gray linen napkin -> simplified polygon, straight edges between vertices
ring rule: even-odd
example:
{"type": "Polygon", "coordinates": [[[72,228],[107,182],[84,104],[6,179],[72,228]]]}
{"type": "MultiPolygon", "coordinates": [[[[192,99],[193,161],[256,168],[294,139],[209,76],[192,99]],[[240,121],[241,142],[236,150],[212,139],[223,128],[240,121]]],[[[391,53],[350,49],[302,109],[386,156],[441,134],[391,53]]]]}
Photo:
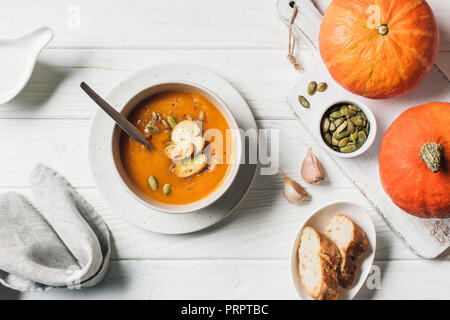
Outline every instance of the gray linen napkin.
{"type": "Polygon", "coordinates": [[[0,283],[11,288],[21,291],[45,291],[51,288],[58,287],[78,288],[93,286],[99,283],[105,275],[109,264],[110,252],[110,237],[108,227],[92,206],[70,186],[66,179],[53,170],[39,163],[32,172],[30,182],[32,194],[35,202],[35,208],[22,196],[14,192],[10,192],[0,195],[0,283]]]}

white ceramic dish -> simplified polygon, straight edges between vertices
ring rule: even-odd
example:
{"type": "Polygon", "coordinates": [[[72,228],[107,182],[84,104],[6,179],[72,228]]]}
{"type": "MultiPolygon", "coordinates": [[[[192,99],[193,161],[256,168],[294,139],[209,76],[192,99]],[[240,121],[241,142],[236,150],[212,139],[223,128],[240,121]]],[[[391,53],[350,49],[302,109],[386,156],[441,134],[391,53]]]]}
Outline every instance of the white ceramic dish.
{"type": "MultiPolygon", "coordinates": [[[[131,182],[122,164],[119,145],[121,130],[117,125],[113,133],[112,149],[111,149],[115,164],[116,172],[121,178],[126,188],[128,188],[130,193],[136,195],[137,200],[153,209],[169,213],[186,213],[200,210],[210,205],[216,201],[229,189],[236,177],[238,172],[242,157],[242,141],[239,136],[234,136],[232,146],[233,146],[231,164],[227,175],[219,188],[203,199],[186,205],[170,205],[159,202],[152,199],[147,196],[131,182]]],[[[221,99],[208,89],[191,81],[179,81],[175,83],[168,82],[166,83],[161,83],[145,89],[134,96],[123,106],[116,109],[126,117],[138,104],[146,98],[158,93],[169,90],[176,90],[200,93],[215,105],[226,119],[232,131],[238,135],[238,126],[232,113],[221,99]]]]}
{"type": "Polygon", "coordinates": [[[30,33],[18,38],[0,40],[0,70],[2,70],[0,77],[0,104],[6,103],[15,97],[25,86],[28,82],[32,73],[38,56],[40,52],[50,41],[53,37],[53,33],[49,27],[42,27],[30,33]]]}
{"type": "Polygon", "coordinates": [[[323,148],[326,148],[333,155],[338,157],[347,158],[355,157],[360,155],[370,148],[374,141],[376,136],[377,129],[377,125],[375,117],[372,111],[364,104],[360,102],[352,101],[339,101],[339,100],[330,104],[326,107],[323,110],[319,115],[320,115],[317,119],[318,124],[316,125],[317,130],[316,134],[320,137],[319,141],[323,148]],[[338,152],[329,147],[325,142],[321,134],[321,125],[322,119],[325,113],[333,106],[341,103],[352,104],[358,107],[363,111],[367,118],[370,124],[369,134],[367,138],[365,143],[357,150],[353,152],[349,153],[344,153],[338,152]]]}
{"type": "Polygon", "coordinates": [[[299,298],[306,300],[313,300],[303,288],[300,280],[298,264],[298,250],[300,243],[301,234],[305,226],[311,226],[320,232],[324,232],[327,225],[332,217],[336,214],[342,213],[349,217],[364,230],[367,236],[369,244],[368,252],[361,258],[357,260],[358,269],[354,284],[350,287],[346,289],[340,288],[339,295],[339,300],[349,300],[353,298],[364,284],[367,277],[371,269],[373,263],[376,247],[376,234],[374,225],[370,216],[365,209],[355,204],[344,201],[328,203],[314,211],[309,215],[298,229],[291,247],[290,261],[291,277],[294,286],[299,298]]]}
{"type": "MultiPolygon", "coordinates": [[[[116,164],[113,156],[114,134],[115,127],[114,122],[100,109],[96,114],[92,122],[89,140],[89,158],[92,172],[97,186],[103,197],[114,211],[133,224],[150,231],[169,234],[180,234],[194,232],[208,227],[218,222],[232,212],[246,194],[256,174],[257,164],[241,164],[238,169],[236,177],[228,189],[221,197],[205,208],[187,213],[170,214],[156,210],[140,199],[123,181],[116,168],[116,164]]],[[[137,96],[145,90],[162,84],[173,83],[189,83],[214,93],[228,108],[235,118],[238,127],[244,130],[252,129],[257,130],[256,123],[247,104],[238,91],[222,78],[206,69],[194,65],[177,63],[150,67],[132,74],[114,87],[104,98],[117,110],[121,110],[129,103],[131,98],[137,96]]]]}

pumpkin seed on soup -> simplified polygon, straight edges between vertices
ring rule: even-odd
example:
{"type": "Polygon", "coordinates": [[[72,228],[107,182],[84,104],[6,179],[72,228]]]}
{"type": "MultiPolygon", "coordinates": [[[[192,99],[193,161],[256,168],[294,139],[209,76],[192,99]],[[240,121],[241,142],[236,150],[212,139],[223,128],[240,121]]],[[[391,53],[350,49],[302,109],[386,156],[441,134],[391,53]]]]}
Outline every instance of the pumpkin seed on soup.
{"type": "Polygon", "coordinates": [[[300,103],[303,107],[308,108],[310,107],[310,105],[308,101],[304,96],[300,95],[299,94],[298,99],[300,103]]]}
{"type": "Polygon", "coordinates": [[[149,176],[148,180],[148,184],[153,191],[156,191],[158,188],[158,183],[155,177],[153,176],[149,176]]]}
{"type": "Polygon", "coordinates": [[[147,124],[146,130],[153,133],[159,133],[159,128],[156,126],[149,124],[148,126],[147,124]]]}
{"type": "Polygon", "coordinates": [[[318,84],[314,81],[311,81],[308,85],[307,89],[307,93],[310,95],[314,95],[316,91],[317,85],[318,84]]]}
{"type": "Polygon", "coordinates": [[[172,129],[173,128],[176,126],[176,121],[174,117],[170,116],[167,117],[167,121],[172,129]]]}
{"type": "Polygon", "coordinates": [[[163,188],[163,192],[165,195],[169,195],[170,194],[172,189],[171,190],[171,185],[169,184],[165,184],[163,188]]]}

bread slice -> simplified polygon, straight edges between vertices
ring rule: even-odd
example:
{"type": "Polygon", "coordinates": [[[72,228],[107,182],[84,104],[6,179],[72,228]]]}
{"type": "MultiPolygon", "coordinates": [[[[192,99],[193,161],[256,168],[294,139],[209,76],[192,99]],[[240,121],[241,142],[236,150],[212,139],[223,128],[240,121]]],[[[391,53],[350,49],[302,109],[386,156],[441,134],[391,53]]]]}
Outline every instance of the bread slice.
{"type": "Polygon", "coordinates": [[[182,142],[186,142],[194,144],[194,154],[200,153],[203,149],[205,145],[205,141],[201,134],[201,128],[192,120],[183,120],[177,124],[173,129],[171,136],[171,141],[177,143],[182,142]]]}
{"type": "Polygon", "coordinates": [[[184,160],[183,161],[176,164],[173,170],[173,171],[177,176],[181,178],[185,178],[193,175],[196,174],[202,170],[206,166],[207,162],[207,158],[204,154],[200,154],[192,158],[184,160]]]}
{"type": "Polygon", "coordinates": [[[192,143],[188,142],[179,142],[177,143],[172,143],[165,148],[164,152],[166,155],[168,157],[175,163],[182,161],[184,159],[188,158],[193,154],[194,150],[194,146],[192,143]]]}
{"type": "Polygon", "coordinates": [[[314,299],[327,300],[336,300],[338,297],[339,284],[338,283],[338,274],[337,270],[340,260],[339,248],[323,234],[318,232],[313,228],[308,226],[302,231],[300,246],[298,251],[299,261],[299,270],[301,282],[306,292],[314,299]]]}
{"type": "Polygon", "coordinates": [[[365,232],[347,216],[343,214],[336,214],[331,220],[324,233],[338,246],[341,256],[341,262],[339,270],[339,285],[345,288],[349,287],[354,281],[357,269],[356,260],[365,254],[368,248],[368,241],[365,232]]]}

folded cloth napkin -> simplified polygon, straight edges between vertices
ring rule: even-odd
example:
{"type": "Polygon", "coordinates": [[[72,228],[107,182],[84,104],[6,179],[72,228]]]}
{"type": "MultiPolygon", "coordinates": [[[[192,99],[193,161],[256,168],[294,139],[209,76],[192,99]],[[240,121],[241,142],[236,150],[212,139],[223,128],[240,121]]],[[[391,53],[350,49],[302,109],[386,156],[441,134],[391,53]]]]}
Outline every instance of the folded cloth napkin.
{"type": "Polygon", "coordinates": [[[0,195],[0,283],[20,291],[44,291],[56,287],[78,288],[93,286],[99,283],[104,277],[108,267],[110,255],[110,237],[108,227],[90,204],[68,183],[66,179],[53,170],[43,165],[37,165],[31,175],[30,183],[35,206],[31,205],[24,197],[14,192],[10,192],[0,195]]]}

